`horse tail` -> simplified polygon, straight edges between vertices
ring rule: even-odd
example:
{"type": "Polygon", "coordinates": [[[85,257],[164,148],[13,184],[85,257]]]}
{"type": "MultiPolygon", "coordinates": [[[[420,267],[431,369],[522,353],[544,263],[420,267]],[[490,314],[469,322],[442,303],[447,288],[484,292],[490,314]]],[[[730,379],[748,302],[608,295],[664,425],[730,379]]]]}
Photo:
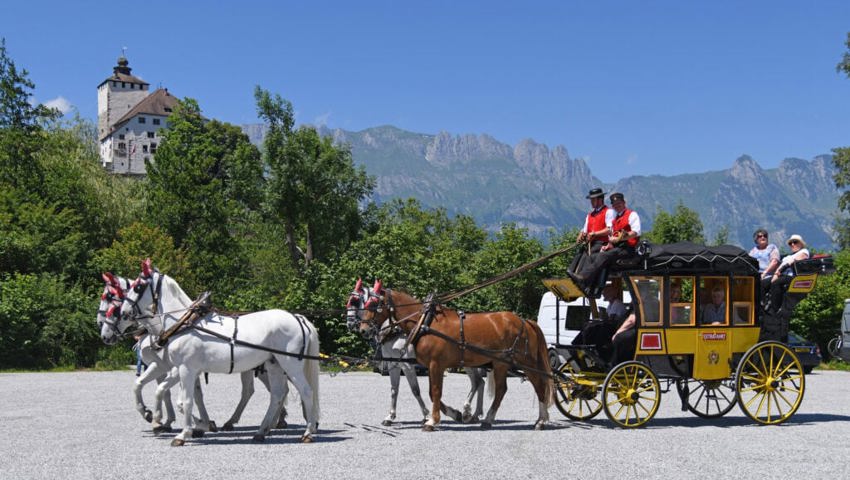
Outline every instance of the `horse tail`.
{"type": "Polygon", "coordinates": [[[318,331],[310,322],[310,326],[309,333],[309,338],[307,354],[314,358],[304,360],[304,373],[306,378],[312,389],[312,395],[314,414],[317,423],[320,417],[319,388],[319,382],[320,362],[316,359],[320,354],[320,345],[318,331]]]}
{"type": "Polygon", "coordinates": [[[545,336],[540,327],[536,322],[530,322],[534,327],[537,339],[537,368],[544,373],[542,375],[545,381],[545,386],[543,398],[546,403],[547,407],[551,407],[555,403],[554,390],[554,379],[550,363],[549,363],[547,342],[545,336]]]}

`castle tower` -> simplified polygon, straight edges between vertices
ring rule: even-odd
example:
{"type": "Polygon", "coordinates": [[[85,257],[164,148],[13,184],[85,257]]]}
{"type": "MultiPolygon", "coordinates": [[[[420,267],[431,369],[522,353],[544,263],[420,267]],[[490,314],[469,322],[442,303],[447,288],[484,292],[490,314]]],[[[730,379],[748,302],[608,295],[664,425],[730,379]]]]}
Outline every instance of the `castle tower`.
{"type": "Polygon", "coordinates": [[[123,56],[118,58],[113,74],[98,85],[98,136],[101,141],[110,133],[110,128],[122,117],[149,94],[149,84],[143,80],[131,74],[128,60],[123,56]]]}

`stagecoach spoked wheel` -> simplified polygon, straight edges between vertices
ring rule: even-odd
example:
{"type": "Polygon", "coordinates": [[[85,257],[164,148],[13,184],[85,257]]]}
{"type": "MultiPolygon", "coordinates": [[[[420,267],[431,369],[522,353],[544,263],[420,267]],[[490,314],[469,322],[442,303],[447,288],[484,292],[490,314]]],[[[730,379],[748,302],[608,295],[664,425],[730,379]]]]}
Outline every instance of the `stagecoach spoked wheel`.
{"type": "Polygon", "coordinates": [[[601,391],[605,377],[605,373],[593,372],[580,372],[571,361],[566,361],[558,370],[556,382],[555,403],[559,411],[569,419],[581,421],[593,418],[602,410],[601,391]]]}
{"type": "Polygon", "coordinates": [[[643,426],[656,414],[660,403],[661,393],[660,385],[657,378],[648,366],[636,361],[628,361],[615,366],[608,374],[604,382],[602,393],[603,407],[608,418],[619,426],[627,428],[633,428],[643,426]]]}
{"type": "Polygon", "coordinates": [[[733,379],[710,380],[680,379],[676,383],[677,390],[681,398],[685,399],[688,410],[698,416],[705,418],[717,418],[723,416],[733,409],[737,401],[737,392],[735,383],[733,379]]]}
{"type": "Polygon", "coordinates": [[[756,344],[745,353],[737,367],[736,376],[736,387],[738,394],[738,403],[745,414],[758,423],[767,424],[779,424],[790,418],[798,409],[802,401],[805,389],[805,376],[801,363],[793,351],[783,344],[775,341],[767,341],[756,344]]]}

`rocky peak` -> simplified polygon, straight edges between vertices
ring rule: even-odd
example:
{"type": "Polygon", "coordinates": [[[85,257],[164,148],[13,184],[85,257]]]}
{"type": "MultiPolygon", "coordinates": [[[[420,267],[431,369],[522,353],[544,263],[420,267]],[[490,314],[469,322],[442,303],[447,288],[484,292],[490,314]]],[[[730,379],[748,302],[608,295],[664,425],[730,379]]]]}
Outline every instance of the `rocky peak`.
{"type": "Polygon", "coordinates": [[[488,135],[473,135],[469,134],[458,136],[454,136],[442,130],[430,141],[425,150],[425,158],[427,162],[435,166],[448,166],[454,164],[464,165],[479,159],[508,159],[512,158],[510,147],[497,141],[488,135]]]}

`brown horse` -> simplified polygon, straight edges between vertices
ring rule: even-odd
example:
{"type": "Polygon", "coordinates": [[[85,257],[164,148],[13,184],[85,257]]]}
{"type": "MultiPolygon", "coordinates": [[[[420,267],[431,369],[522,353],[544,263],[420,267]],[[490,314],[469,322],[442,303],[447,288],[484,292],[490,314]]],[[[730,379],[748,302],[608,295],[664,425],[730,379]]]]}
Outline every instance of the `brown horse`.
{"type": "MultiPolygon", "coordinates": [[[[545,337],[537,324],[520,318],[512,312],[490,312],[465,314],[463,323],[457,311],[437,306],[433,314],[433,319],[415,342],[416,361],[429,368],[430,392],[432,403],[431,415],[424,425],[423,430],[432,432],[440,420],[442,389],[444,370],[454,367],[474,367],[492,364],[495,391],[492,404],[481,424],[482,428],[490,428],[507,389],[507,373],[513,367],[523,370],[536,392],[539,402],[539,416],[533,428],[541,430],[549,419],[548,408],[553,402],[553,384],[545,337]]],[[[404,292],[382,288],[380,280],[376,282],[363,308],[360,326],[360,333],[369,339],[381,324],[388,319],[410,335],[412,331],[421,327],[420,322],[426,306],[423,302],[404,292]]]]}

